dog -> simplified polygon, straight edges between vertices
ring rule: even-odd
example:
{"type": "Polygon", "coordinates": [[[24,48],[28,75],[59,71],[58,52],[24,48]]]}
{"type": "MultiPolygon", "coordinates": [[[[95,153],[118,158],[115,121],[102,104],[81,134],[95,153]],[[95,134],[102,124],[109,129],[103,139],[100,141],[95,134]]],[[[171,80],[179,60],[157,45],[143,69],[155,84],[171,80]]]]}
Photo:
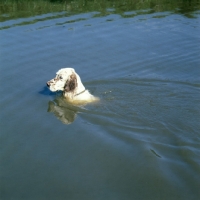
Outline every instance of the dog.
{"type": "Polygon", "coordinates": [[[96,97],[91,94],[90,93],[89,91],[85,89],[84,85],[82,84],[80,76],[77,74],[73,68],[62,68],[64,69],[60,69],[56,74],[56,77],[47,82],[47,85],[49,89],[53,92],[58,91],[63,91],[63,96],[69,101],[74,103],[79,102],[79,103],[83,102],[85,103],[97,101],[100,99],[96,97]]]}

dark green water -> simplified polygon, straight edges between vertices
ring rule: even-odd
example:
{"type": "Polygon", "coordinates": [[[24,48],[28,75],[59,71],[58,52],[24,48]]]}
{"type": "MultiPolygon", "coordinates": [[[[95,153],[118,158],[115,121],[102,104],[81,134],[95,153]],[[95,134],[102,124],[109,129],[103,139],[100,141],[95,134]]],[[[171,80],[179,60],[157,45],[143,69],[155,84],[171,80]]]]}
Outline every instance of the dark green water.
{"type": "Polygon", "coordinates": [[[62,2],[51,3],[47,1],[14,4],[13,2],[0,7],[1,14],[0,35],[0,91],[1,95],[0,134],[1,147],[0,154],[0,200],[21,199],[98,200],[189,200],[200,200],[200,55],[200,30],[199,1],[153,1],[146,1],[111,1],[86,1],[62,2]],[[84,107],[67,104],[60,93],[55,94],[50,92],[46,86],[46,81],[54,77],[56,71],[64,67],[73,67],[79,74],[83,83],[90,92],[101,99],[98,103],[89,104],[84,107]]]}

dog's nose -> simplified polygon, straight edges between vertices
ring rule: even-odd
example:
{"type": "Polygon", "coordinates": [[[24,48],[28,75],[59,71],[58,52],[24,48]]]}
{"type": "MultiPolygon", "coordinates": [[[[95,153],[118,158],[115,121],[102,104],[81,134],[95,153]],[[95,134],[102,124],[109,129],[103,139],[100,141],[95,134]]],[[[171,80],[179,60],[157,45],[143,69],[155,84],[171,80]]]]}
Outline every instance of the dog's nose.
{"type": "Polygon", "coordinates": [[[50,85],[50,83],[48,82],[46,84],[48,88],[50,85]]]}

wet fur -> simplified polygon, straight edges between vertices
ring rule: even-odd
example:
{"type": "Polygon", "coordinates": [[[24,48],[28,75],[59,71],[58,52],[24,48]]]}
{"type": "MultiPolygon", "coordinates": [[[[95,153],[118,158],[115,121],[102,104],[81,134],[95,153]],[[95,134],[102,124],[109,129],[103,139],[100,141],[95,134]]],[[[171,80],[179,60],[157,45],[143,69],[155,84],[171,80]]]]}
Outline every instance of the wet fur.
{"type": "Polygon", "coordinates": [[[75,71],[73,68],[63,68],[58,71],[56,77],[47,82],[47,85],[51,91],[55,92],[56,91],[63,91],[63,96],[69,101],[73,103],[79,104],[97,101],[100,99],[98,98],[93,96],[89,91],[85,89],[84,85],[83,85],[79,76],[75,71]]]}

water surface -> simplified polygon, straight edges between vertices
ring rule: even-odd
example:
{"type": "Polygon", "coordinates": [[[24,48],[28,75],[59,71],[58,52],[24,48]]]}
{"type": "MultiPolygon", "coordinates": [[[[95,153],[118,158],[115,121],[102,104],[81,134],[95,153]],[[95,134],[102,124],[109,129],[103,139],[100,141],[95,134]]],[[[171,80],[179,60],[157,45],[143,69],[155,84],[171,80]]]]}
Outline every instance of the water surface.
{"type": "Polygon", "coordinates": [[[1,199],[114,199],[145,199],[196,200],[200,198],[200,101],[200,61],[199,10],[194,10],[183,13],[173,12],[167,9],[160,12],[149,12],[149,10],[134,10],[118,12],[119,7],[115,8],[107,7],[108,14],[95,9],[86,12],[71,14],[64,12],[55,12],[23,18],[16,18],[5,20],[1,23],[0,37],[0,67],[1,113],[0,118],[1,134],[1,179],[0,183],[1,199]],[[65,101],[60,93],[51,93],[46,86],[46,81],[51,79],[59,69],[64,67],[73,67],[81,77],[83,83],[90,92],[101,99],[100,102],[81,106],[71,105],[65,101]]]}

